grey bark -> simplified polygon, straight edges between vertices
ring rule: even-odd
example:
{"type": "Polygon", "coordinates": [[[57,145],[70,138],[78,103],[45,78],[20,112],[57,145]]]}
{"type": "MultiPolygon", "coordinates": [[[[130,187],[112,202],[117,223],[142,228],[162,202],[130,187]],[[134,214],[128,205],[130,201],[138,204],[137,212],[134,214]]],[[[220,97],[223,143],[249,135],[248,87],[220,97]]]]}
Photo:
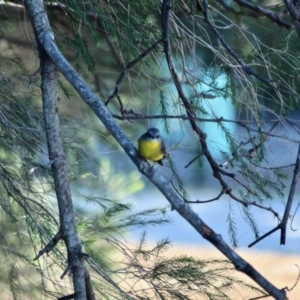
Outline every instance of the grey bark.
{"type": "MultiPolygon", "coordinates": [[[[86,271],[86,267],[83,258],[81,242],[77,233],[74,215],[75,217],[73,206],[67,171],[67,169],[60,130],[60,126],[58,110],[57,93],[57,72],[56,67],[46,53],[37,38],[41,63],[41,68],[42,84],[41,84],[43,103],[43,108],[45,127],[48,147],[49,157],[51,164],[59,210],[60,226],[60,233],[66,245],[67,251],[68,263],[67,270],[71,272],[73,276],[74,294],[74,299],[79,300],[87,299],[86,286],[86,282],[90,282],[89,274],[86,271]]],[[[48,19],[43,17],[45,12],[43,2],[41,1],[27,1],[26,6],[31,19],[36,37],[46,28],[50,29],[48,19]]],[[[89,290],[90,295],[89,299],[93,299],[93,292],[89,290]]],[[[53,41],[53,35],[49,38],[53,41]]],[[[88,289],[92,289],[91,284],[88,289]]]]}

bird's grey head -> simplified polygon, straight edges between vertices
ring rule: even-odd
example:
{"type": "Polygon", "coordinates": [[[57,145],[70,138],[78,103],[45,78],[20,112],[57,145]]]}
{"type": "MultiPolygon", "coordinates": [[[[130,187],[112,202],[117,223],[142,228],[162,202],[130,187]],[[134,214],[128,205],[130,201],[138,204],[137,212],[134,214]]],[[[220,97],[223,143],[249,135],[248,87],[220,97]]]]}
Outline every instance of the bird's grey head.
{"type": "Polygon", "coordinates": [[[159,139],[161,138],[160,133],[160,131],[156,128],[151,128],[146,132],[147,136],[148,136],[153,139],[159,139]]]}

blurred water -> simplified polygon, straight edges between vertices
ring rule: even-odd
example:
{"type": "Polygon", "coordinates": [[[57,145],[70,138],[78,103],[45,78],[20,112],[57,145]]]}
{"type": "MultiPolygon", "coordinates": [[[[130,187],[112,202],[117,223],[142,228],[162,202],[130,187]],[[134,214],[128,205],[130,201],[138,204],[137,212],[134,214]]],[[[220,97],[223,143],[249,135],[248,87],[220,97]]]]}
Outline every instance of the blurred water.
{"type": "MultiPolygon", "coordinates": [[[[234,217],[238,232],[237,236],[238,240],[239,248],[245,248],[255,240],[254,234],[245,220],[243,219],[240,206],[234,203],[227,195],[220,199],[211,203],[201,204],[192,204],[193,210],[198,213],[200,218],[217,233],[222,235],[223,239],[230,244],[230,239],[228,231],[228,225],[227,218],[229,211],[229,201],[231,201],[235,213],[234,217]]],[[[202,245],[209,245],[209,242],[204,239],[175,211],[168,210],[167,216],[172,220],[172,223],[163,226],[148,228],[147,233],[147,239],[152,242],[168,237],[173,244],[202,245]]],[[[280,231],[277,231],[254,246],[253,249],[258,250],[265,250],[277,252],[296,253],[300,253],[300,218],[298,213],[293,222],[293,227],[296,231],[291,230],[289,225],[287,229],[287,234],[286,245],[280,245],[280,231]]],[[[154,192],[149,193],[142,192],[130,198],[128,202],[134,202],[137,206],[137,211],[144,208],[163,207],[169,204],[159,192],[154,192]]],[[[277,226],[277,221],[271,212],[252,207],[252,212],[257,222],[261,235],[267,232],[277,226]]],[[[219,193],[209,189],[205,190],[201,189],[201,196],[195,191],[191,193],[191,200],[202,199],[211,199],[219,193]]],[[[273,209],[282,215],[284,207],[280,201],[275,201],[270,204],[273,209]]],[[[141,231],[136,230],[129,238],[136,240],[140,238],[141,231]]]]}
{"type": "MultiPolygon", "coordinates": [[[[242,207],[228,196],[223,196],[219,200],[204,204],[192,204],[192,207],[199,215],[216,233],[221,234],[224,240],[230,244],[230,235],[228,231],[229,226],[227,221],[230,203],[233,208],[235,222],[237,229],[237,238],[239,247],[245,248],[255,240],[252,230],[243,217],[242,207]]],[[[182,143],[184,147],[171,152],[172,159],[176,164],[177,171],[185,183],[189,183],[193,188],[187,188],[190,193],[191,200],[205,200],[215,198],[220,192],[219,183],[213,178],[211,169],[205,161],[201,170],[195,162],[188,170],[183,167],[197,155],[190,152],[190,144],[182,143]]],[[[295,164],[299,144],[299,134],[292,125],[281,122],[272,132],[273,136],[264,141],[266,159],[259,165],[267,169],[257,168],[262,176],[271,176],[268,168],[295,164]]],[[[180,216],[174,211],[169,210],[168,215],[172,220],[171,224],[162,227],[148,228],[148,239],[154,241],[168,237],[174,243],[198,245],[208,245],[209,243],[205,240],[180,216]]],[[[280,245],[280,230],[277,231],[252,247],[257,250],[265,250],[277,252],[294,253],[300,253],[300,215],[298,211],[292,223],[287,226],[286,245],[280,245]]],[[[131,197],[127,200],[136,204],[138,209],[165,206],[169,204],[158,191],[154,191],[152,184],[146,180],[149,188],[131,197]]],[[[251,207],[251,211],[255,219],[261,235],[276,227],[278,223],[271,212],[255,207],[251,207]]],[[[293,173],[294,166],[282,169],[290,176],[285,182],[286,186],[285,197],[281,200],[274,194],[274,200],[261,204],[267,207],[271,207],[282,216],[284,212],[285,203],[288,196],[289,188],[293,173]]],[[[225,163],[218,153],[223,146],[226,150],[226,144],[220,136],[213,132],[213,127],[208,125],[205,129],[214,140],[208,140],[208,145],[218,163],[225,163]]],[[[247,141],[245,130],[239,127],[235,130],[231,128],[238,141],[247,141]]],[[[300,189],[298,187],[290,214],[293,215],[299,202],[300,189]]],[[[167,166],[161,169],[166,178],[172,178],[172,174],[168,174],[170,170],[167,166]]],[[[271,122],[264,124],[266,132],[275,124],[271,122]]],[[[224,112],[231,110],[223,107],[218,117],[224,116],[224,112]]],[[[294,123],[299,125],[299,118],[295,116],[294,123]]],[[[133,238],[138,239],[136,232],[133,238]]],[[[252,146],[246,145],[245,150],[252,146]]],[[[169,136],[176,137],[173,133],[169,136]]],[[[231,172],[237,173],[236,169],[231,172]]]]}
{"type": "MultiPolygon", "coordinates": [[[[220,184],[213,178],[211,169],[203,158],[202,169],[196,162],[187,169],[183,167],[199,153],[199,149],[195,149],[195,139],[190,131],[185,132],[179,124],[172,123],[172,132],[164,135],[169,153],[175,165],[179,175],[186,185],[189,192],[192,200],[206,200],[216,197],[220,192],[220,184]],[[192,143],[188,141],[193,137],[192,143]]],[[[233,206],[234,218],[237,229],[237,239],[240,248],[245,248],[256,239],[254,234],[242,215],[242,207],[227,196],[223,196],[219,200],[204,204],[192,204],[192,207],[199,215],[216,233],[220,234],[227,243],[231,244],[227,220],[229,212],[229,204],[233,206]]],[[[123,151],[109,153],[111,161],[115,162],[117,167],[107,170],[107,177],[112,176],[111,184],[108,189],[119,192],[116,198],[127,203],[134,203],[136,212],[146,208],[164,207],[168,205],[167,201],[145,177],[147,188],[125,199],[124,192],[128,184],[122,181],[121,185],[117,185],[114,177],[119,171],[124,178],[137,169],[127,157],[123,151]]],[[[272,132],[273,136],[264,141],[266,159],[259,164],[264,168],[257,168],[262,176],[267,176],[271,172],[266,168],[290,165],[295,163],[298,149],[299,134],[292,125],[281,122],[272,132]]],[[[209,244],[180,216],[174,211],[168,210],[167,215],[172,220],[171,224],[147,229],[149,240],[153,242],[167,237],[175,244],[188,244],[198,246],[209,244]]],[[[257,244],[253,248],[257,250],[265,250],[277,252],[294,253],[300,253],[300,214],[298,213],[293,220],[292,229],[288,225],[286,239],[286,245],[280,245],[280,231],[277,231],[257,244]]],[[[204,130],[209,133],[208,146],[218,164],[223,164],[224,160],[220,154],[220,150],[230,153],[229,149],[225,142],[224,137],[217,135],[216,126],[204,126],[204,130]]],[[[277,221],[271,212],[252,206],[251,211],[255,219],[261,235],[271,230],[277,226],[277,221]]],[[[287,180],[284,200],[274,197],[274,201],[264,203],[263,206],[271,207],[282,216],[284,211],[284,201],[286,201],[293,172],[293,166],[284,169],[290,175],[287,180]]],[[[246,142],[248,138],[245,129],[232,127],[231,130],[238,141],[246,142]]],[[[173,175],[167,163],[160,170],[166,178],[171,179],[173,175]]],[[[293,215],[299,202],[300,188],[298,188],[295,197],[291,213],[293,215]]],[[[141,230],[131,231],[129,238],[137,241],[141,235],[141,230]]],[[[230,113],[230,108],[224,109],[229,105],[225,103],[225,107],[220,106],[221,110],[217,116],[224,117],[225,111],[230,113]]],[[[99,208],[95,206],[87,205],[82,201],[83,209],[94,210],[99,208]]],[[[274,122],[263,124],[266,132],[273,126],[274,122]]],[[[99,188],[99,192],[95,187],[94,194],[100,194],[104,191],[99,188]]],[[[295,116],[295,125],[300,125],[299,118],[295,116]]],[[[247,151],[253,145],[246,145],[243,150],[247,151]]],[[[237,173],[236,168],[231,171],[237,173]]],[[[103,154],[108,158],[108,153],[103,154]]]]}

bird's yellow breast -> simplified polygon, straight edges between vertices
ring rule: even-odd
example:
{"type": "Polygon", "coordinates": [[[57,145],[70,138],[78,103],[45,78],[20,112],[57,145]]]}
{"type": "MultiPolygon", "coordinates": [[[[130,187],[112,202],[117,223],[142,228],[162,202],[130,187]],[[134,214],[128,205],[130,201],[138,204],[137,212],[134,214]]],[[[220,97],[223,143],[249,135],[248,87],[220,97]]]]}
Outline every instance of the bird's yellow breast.
{"type": "Polygon", "coordinates": [[[161,143],[160,141],[152,140],[150,141],[141,139],[138,143],[138,148],[141,155],[144,158],[154,162],[163,159],[165,155],[164,151],[162,151],[161,147],[161,143]]]}

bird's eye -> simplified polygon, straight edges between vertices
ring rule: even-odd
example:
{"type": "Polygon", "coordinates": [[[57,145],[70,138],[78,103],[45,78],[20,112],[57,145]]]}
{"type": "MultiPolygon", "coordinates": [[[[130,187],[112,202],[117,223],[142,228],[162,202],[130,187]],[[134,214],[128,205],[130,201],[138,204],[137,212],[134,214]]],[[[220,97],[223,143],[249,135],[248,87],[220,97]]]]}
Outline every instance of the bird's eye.
{"type": "Polygon", "coordinates": [[[160,138],[159,134],[158,134],[154,137],[156,138],[160,138]]]}

